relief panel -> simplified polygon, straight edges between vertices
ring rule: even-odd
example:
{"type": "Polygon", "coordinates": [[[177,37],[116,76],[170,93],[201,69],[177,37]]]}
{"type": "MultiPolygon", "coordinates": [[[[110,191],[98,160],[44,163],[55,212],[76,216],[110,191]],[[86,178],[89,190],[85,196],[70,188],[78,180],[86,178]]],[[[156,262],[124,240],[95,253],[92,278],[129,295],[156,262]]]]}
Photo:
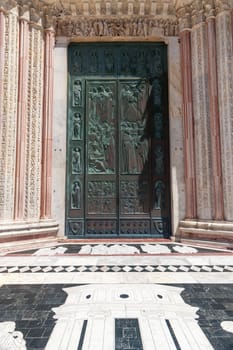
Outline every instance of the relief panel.
{"type": "Polygon", "coordinates": [[[88,120],[87,127],[87,139],[88,151],[87,168],[88,174],[114,174],[116,171],[116,160],[115,156],[116,138],[116,128],[115,124],[116,108],[116,82],[99,81],[101,82],[88,82],[86,94],[87,98],[87,116],[88,120]]]}

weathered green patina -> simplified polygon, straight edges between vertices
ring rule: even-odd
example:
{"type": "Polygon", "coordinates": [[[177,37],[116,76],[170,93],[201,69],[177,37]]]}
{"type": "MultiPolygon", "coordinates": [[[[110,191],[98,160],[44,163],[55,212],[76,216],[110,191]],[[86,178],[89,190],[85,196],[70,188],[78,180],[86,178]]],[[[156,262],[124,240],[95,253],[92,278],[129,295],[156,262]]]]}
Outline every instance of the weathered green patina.
{"type": "Polygon", "coordinates": [[[72,44],[69,48],[69,77],[67,179],[66,228],[68,237],[168,237],[170,233],[169,137],[168,114],[167,81],[166,45],[158,43],[143,44],[145,43],[119,44],[72,44]]]}

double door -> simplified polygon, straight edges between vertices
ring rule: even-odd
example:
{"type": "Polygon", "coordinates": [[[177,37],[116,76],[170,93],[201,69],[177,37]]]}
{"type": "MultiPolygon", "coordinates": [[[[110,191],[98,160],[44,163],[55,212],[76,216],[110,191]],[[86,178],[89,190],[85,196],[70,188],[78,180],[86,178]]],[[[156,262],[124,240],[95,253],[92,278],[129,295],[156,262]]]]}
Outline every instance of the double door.
{"type": "Polygon", "coordinates": [[[168,236],[170,231],[169,150],[165,50],[165,46],[160,44],[148,45],[126,45],[122,44],[114,45],[109,44],[92,46],[84,45],[72,45],[69,50],[69,69],[70,75],[69,96],[68,131],[67,182],[66,223],[67,235],[71,237],[135,237],[168,236]]]}

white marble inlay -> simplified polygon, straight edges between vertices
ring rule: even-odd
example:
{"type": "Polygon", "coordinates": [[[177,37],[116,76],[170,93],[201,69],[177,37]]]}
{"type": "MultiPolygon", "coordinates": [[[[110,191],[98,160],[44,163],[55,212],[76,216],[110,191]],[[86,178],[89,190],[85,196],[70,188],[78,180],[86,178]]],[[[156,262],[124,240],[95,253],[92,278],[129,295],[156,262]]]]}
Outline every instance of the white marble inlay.
{"type": "Polygon", "coordinates": [[[61,247],[52,247],[42,248],[38,250],[34,253],[32,254],[35,256],[51,256],[63,254],[67,251],[67,248],[63,247],[59,246],[61,247]]]}
{"type": "Polygon", "coordinates": [[[188,344],[193,344],[189,349],[198,349],[213,350],[212,346],[198,324],[197,320],[199,316],[197,314],[198,308],[185,303],[181,295],[183,288],[151,284],[97,284],[67,288],[63,289],[68,295],[65,304],[53,309],[57,321],[45,350],[64,350],[62,349],[76,350],[79,345],[80,335],[82,330],[83,322],[87,319],[87,326],[83,341],[83,350],[113,350],[115,347],[114,320],[118,318],[136,318],[139,323],[140,333],[144,350],[160,349],[167,350],[171,350],[176,349],[174,338],[167,324],[166,320],[170,321],[171,326],[181,349],[188,349],[188,344]],[[142,328],[146,321],[147,328],[142,328]]]}
{"type": "Polygon", "coordinates": [[[25,340],[23,338],[23,334],[20,332],[15,330],[16,325],[15,322],[1,322],[0,325],[0,349],[3,350],[26,350],[25,340]]]}
{"type": "Polygon", "coordinates": [[[233,333],[233,321],[225,321],[221,323],[221,325],[222,329],[228,332],[233,333]]]}
{"type": "Polygon", "coordinates": [[[155,244],[157,245],[146,244],[145,245],[141,245],[141,249],[145,252],[149,254],[158,254],[171,253],[171,251],[167,246],[163,245],[155,244]]]}
{"type": "Polygon", "coordinates": [[[115,245],[108,246],[103,244],[98,244],[100,245],[93,246],[87,245],[83,246],[79,252],[79,254],[107,255],[120,254],[140,254],[140,253],[139,249],[134,246],[122,244],[122,245],[115,244],[115,245]]]}
{"type": "Polygon", "coordinates": [[[183,253],[181,254],[185,253],[189,254],[189,253],[193,254],[194,253],[198,253],[198,250],[194,248],[186,246],[182,246],[178,245],[176,246],[174,246],[173,249],[174,250],[179,253],[183,253]]]}

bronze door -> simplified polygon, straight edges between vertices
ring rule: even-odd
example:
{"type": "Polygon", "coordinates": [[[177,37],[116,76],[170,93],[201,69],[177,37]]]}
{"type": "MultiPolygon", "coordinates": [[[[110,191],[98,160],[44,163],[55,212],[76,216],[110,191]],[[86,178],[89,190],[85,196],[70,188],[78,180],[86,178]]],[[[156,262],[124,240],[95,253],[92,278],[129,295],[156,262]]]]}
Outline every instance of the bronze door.
{"type": "Polygon", "coordinates": [[[98,45],[72,44],[69,49],[69,72],[70,78],[69,89],[68,133],[66,228],[68,237],[168,237],[170,233],[170,201],[169,178],[169,132],[168,128],[166,46],[161,44],[110,44],[98,45]]]}

